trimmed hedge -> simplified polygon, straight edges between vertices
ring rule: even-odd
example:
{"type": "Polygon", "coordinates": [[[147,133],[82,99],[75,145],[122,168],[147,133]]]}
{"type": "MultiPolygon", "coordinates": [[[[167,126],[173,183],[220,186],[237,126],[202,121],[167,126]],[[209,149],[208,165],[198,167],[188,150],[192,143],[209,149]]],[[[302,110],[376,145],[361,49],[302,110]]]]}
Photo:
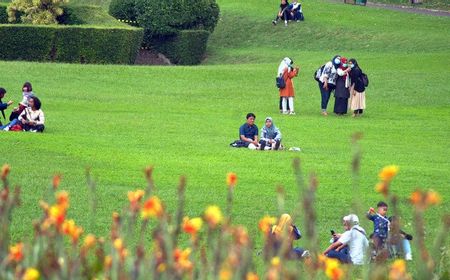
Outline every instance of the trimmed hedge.
{"type": "Polygon", "coordinates": [[[105,28],[85,26],[64,26],[18,25],[0,25],[0,38],[2,38],[2,44],[0,44],[0,59],[7,60],[55,61],[60,62],[91,63],[110,64],[108,63],[121,64],[133,64],[142,41],[143,33],[143,29],[131,28],[105,28]]]}
{"type": "Polygon", "coordinates": [[[0,24],[4,24],[8,23],[7,7],[7,3],[0,3],[0,24]]]}
{"type": "Polygon", "coordinates": [[[177,35],[169,37],[159,38],[154,38],[149,45],[169,58],[172,63],[184,65],[193,65],[201,63],[205,53],[208,39],[210,34],[207,30],[182,30],[177,35]]]}

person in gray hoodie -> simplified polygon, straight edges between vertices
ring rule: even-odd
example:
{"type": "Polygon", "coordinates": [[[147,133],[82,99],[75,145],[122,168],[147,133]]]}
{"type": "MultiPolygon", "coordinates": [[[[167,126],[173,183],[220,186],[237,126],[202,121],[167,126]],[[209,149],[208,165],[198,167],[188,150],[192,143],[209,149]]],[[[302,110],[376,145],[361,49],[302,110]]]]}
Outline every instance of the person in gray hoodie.
{"type": "Polygon", "coordinates": [[[265,120],[265,125],[261,128],[260,139],[260,150],[277,150],[280,148],[281,142],[281,133],[279,129],[275,126],[271,117],[266,117],[265,120]]]}

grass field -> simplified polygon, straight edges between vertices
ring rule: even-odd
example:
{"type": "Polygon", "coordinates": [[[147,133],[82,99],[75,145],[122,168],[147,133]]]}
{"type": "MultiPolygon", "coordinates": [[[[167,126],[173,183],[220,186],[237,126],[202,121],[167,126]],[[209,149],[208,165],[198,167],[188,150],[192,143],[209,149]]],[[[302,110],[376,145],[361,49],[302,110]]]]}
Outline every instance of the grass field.
{"type": "MultiPolygon", "coordinates": [[[[32,82],[36,94],[41,98],[46,116],[46,131],[42,134],[0,132],[2,151],[0,162],[12,165],[11,182],[22,186],[22,206],[15,212],[12,227],[15,240],[32,236],[31,222],[40,214],[38,203],[55,173],[63,173],[61,188],[70,192],[71,204],[69,215],[88,231],[107,236],[112,211],[118,211],[127,205],[126,191],[144,187],[143,168],[154,164],[157,192],[171,210],[175,208],[177,183],[181,174],[188,178],[187,207],[189,216],[199,216],[208,204],[216,204],[224,208],[226,198],[225,175],[231,171],[238,173],[239,181],[235,194],[234,221],[247,226],[257,249],[261,248],[262,240],[257,228],[257,222],[264,214],[277,215],[275,187],[281,184],[286,190],[286,211],[293,209],[298,196],[292,169],[292,158],[301,157],[304,173],[316,172],[320,181],[316,207],[322,248],[326,248],[330,229],[341,230],[340,218],[350,211],[355,192],[352,188],[351,161],[352,156],[351,135],[356,132],[363,132],[362,146],[361,193],[359,200],[364,210],[376,204],[382,197],[373,191],[378,172],[384,165],[397,164],[401,170],[392,187],[400,197],[400,209],[407,221],[411,221],[412,214],[407,202],[410,193],[418,187],[435,189],[443,196],[443,203],[427,212],[427,241],[429,245],[439,228],[441,215],[449,212],[450,100],[446,81],[450,73],[449,35],[450,19],[410,14],[318,1],[304,1],[305,23],[292,23],[289,27],[270,25],[276,6],[272,2],[220,0],[222,17],[208,47],[208,57],[204,65],[193,67],[153,67],[50,64],[19,62],[1,62],[0,86],[8,89],[7,99],[20,100],[20,88],[24,81],[32,82]],[[367,110],[363,118],[320,116],[320,91],[311,76],[315,69],[336,53],[356,58],[371,80],[367,93],[367,110]],[[261,152],[229,148],[228,144],[238,137],[238,130],[248,112],[255,112],[257,125],[261,127],[264,117],[272,116],[276,125],[281,129],[286,147],[299,146],[302,152],[261,152]],[[286,56],[292,57],[301,67],[301,72],[295,83],[297,116],[280,116],[278,110],[278,93],[273,82],[279,61],[286,56]],[[98,184],[96,223],[91,227],[84,171],[89,166],[98,184]]],[[[371,232],[372,224],[363,220],[364,227],[371,232]]],[[[405,231],[412,231],[411,226],[406,224],[405,231]]],[[[332,111],[333,101],[332,97],[329,106],[332,111]]]]}

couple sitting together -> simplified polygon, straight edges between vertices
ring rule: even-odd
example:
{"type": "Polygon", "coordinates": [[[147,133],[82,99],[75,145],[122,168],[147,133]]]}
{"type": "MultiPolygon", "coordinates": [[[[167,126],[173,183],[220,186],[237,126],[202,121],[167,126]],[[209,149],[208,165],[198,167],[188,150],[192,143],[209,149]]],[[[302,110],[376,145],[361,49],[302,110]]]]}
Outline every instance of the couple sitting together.
{"type": "Polygon", "coordinates": [[[258,127],[254,124],[256,116],[252,113],[248,113],[246,117],[247,120],[246,123],[241,126],[239,130],[239,139],[231,144],[231,146],[236,147],[246,147],[253,150],[259,149],[260,150],[278,150],[282,148],[281,143],[281,133],[279,129],[274,125],[271,117],[266,117],[264,126],[261,130],[260,139],[258,142],[258,127]]]}
{"type": "MultiPolygon", "coordinates": [[[[39,99],[35,96],[33,92],[31,83],[27,82],[22,86],[22,101],[20,102],[18,107],[14,108],[9,117],[10,122],[4,126],[0,121],[0,130],[9,131],[22,131],[39,132],[43,132],[45,119],[43,111],[41,109],[41,103],[39,99]]],[[[2,102],[2,97],[3,99],[7,91],[3,88],[0,88],[0,110],[2,113],[4,119],[6,120],[4,110],[14,103],[13,102],[12,99],[5,103],[2,102]]]]}

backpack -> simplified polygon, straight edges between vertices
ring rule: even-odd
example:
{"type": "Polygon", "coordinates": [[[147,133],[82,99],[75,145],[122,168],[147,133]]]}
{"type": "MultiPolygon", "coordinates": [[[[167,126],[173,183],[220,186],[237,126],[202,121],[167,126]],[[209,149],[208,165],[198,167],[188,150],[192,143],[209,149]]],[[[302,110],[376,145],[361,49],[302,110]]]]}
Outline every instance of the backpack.
{"type": "Polygon", "coordinates": [[[320,77],[322,74],[325,64],[323,65],[317,69],[314,73],[313,78],[318,82],[320,81],[320,77]]]}
{"type": "Polygon", "coordinates": [[[280,77],[276,77],[276,86],[280,89],[284,89],[286,85],[286,84],[282,76],[278,76],[280,77]]]}
{"type": "Polygon", "coordinates": [[[364,87],[368,87],[369,83],[369,81],[368,77],[365,73],[361,72],[362,73],[360,77],[361,80],[364,86],[364,87]]]}

